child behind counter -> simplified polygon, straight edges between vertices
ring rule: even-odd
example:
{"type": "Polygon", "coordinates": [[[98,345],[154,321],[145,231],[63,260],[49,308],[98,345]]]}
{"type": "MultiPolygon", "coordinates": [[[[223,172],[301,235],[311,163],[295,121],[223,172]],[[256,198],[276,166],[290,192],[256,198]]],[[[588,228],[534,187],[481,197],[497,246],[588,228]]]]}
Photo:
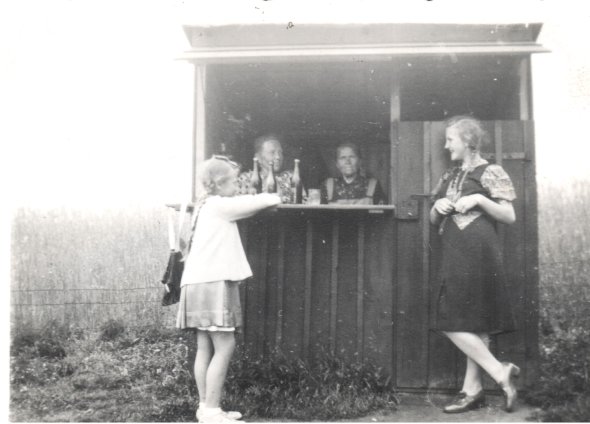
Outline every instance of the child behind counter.
{"type": "Polygon", "coordinates": [[[238,283],[252,275],[241,241],[236,221],[251,216],[264,209],[279,204],[282,200],[275,194],[237,195],[238,165],[223,156],[216,156],[204,162],[199,179],[207,195],[199,211],[190,252],[187,257],[181,284],[181,293],[176,326],[182,329],[196,329],[198,344],[194,368],[195,377],[199,396],[199,403],[196,414],[198,422],[213,423],[233,422],[241,418],[241,413],[221,411],[220,404],[222,391],[228,368],[235,346],[235,332],[242,324],[242,314],[239,296],[238,283]]]}

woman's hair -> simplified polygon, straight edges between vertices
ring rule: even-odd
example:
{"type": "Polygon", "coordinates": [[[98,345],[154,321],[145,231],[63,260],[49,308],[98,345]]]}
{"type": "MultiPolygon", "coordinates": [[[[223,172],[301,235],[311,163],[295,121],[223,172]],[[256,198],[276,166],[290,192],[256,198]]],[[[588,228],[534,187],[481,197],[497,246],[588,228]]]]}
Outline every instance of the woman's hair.
{"type": "Polygon", "coordinates": [[[466,143],[469,148],[474,151],[479,151],[483,145],[489,143],[489,137],[487,133],[483,128],[481,122],[477,119],[470,116],[462,115],[452,117],[446,121],[446,127],[447,129],[452,127],[457,129],[461,140],[466,143]]]}
{"type": "Polygon", "coordinates": [[[338,158],[339,153],[342,149],[346,148],[350,148],[355,154],[359,159],[361,159],[361,155],[360,150],[357,145],[351,142],[346,142],[339,144],[336,149],[336,158],[338,158]]]}
{"type": "Polygon", "coordinates": [[[227,159],[221,159],[213,157],[203,162],[201,171],[200,171],[198,180],[207,194],[215,194],[216,188],[218,184],[222,184],[229,179],[234,177],[238,169],[234,162],[227,159]]]}

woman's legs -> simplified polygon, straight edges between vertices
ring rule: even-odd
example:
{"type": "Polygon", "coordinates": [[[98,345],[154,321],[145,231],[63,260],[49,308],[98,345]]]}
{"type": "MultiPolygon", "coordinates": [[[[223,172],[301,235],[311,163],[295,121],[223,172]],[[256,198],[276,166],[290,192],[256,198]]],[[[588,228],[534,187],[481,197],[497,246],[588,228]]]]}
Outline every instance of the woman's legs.
{"type": "Polygon", "coordinates": [[[197,350],[194,367],[194,373],[198,391],[200,404],[206,404],[206,376],[213,354],[213,345],[211,340],[206,331],[197,330],[197,350]]]}
{"type": "Polygon", "coordinates": [[[444,332],[447,336],[466,356],[486,371],[495,381],[499,383],[505,380],[507,371],[503,364],[498,361],[489,350],[487,345],[481,337],[474,333],[460,332],[444,332]]]}
{"type": "Polygon", "coordinates": [[[223,386],[231,358],[235,348],[235,339],[234,332],[216,331],[218,332],[210,332],[209,335],[213,344],[214,353],[209,364],[206,375],[206,400],[208,408],[219,408],[223,386]]]}
{"type": "MultiPolygon", "coordinates": [[[[470,396],[472,396],[478,393],[483,389],[481,377],[481,370],[478,364],[474,360],[467,356],[466,370],[462,390],[465,393],[470,396]]],[[[484,342],[485,346],[489,349],[489,336],[486,334],[478,334],[478,337],[484,342]]]]}

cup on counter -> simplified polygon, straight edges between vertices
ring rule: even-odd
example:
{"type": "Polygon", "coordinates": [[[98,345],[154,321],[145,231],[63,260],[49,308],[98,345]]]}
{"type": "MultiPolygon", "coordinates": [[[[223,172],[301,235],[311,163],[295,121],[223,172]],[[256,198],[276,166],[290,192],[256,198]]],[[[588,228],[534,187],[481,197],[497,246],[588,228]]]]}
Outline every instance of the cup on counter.
{"type": "Polygon", "coordinates": [[[321,193],[320,189],[309,189],[308,191],[308,195],[307,204],[310,205],[320,205],[321,203],[321,193]]]}

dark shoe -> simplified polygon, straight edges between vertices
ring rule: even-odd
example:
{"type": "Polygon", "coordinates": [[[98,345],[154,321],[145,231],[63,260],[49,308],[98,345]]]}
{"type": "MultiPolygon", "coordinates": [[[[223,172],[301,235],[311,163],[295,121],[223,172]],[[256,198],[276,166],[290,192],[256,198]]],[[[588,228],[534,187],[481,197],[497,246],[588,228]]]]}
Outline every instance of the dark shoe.
{"type": "Polygon", "coordinates": [[[463,392],[460,392],[452,403],[444,408],[442,412],[449,413],[460,413],[479,408],[485,406],[485,395],[483,390],[479,390],[481,391],[476,394],[471,396],[467,395],[463,392]]]}
{"type": "Polygon", "coordinates": [[[513,380],[517,379],[520,373],[520,368],[512,363],[502,363],[507,370],[507,375],[506,380],[499,383],[503,391],[504,399],[504,409],[508,412],[513,412],[517,397],[517,389],[513,380]]]}

